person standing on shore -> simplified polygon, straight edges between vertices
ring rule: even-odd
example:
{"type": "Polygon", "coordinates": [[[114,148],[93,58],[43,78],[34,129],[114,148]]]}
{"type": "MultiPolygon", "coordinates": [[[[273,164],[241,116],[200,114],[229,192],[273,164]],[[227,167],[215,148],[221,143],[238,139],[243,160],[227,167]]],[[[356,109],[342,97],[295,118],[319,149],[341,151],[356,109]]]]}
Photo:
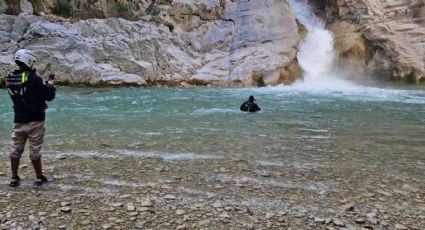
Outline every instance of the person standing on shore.
{"type": "Polygon", "coordinates": [[[257,105],[255,100],[253,96],[251,95],[248,100],[243,103],[240,107],[240,110],[246,112],[255,112],[261,110],[261,108],[257,105]]]}
{"type": "Polygon", "coordinates": [[[50,75],[48,81],[44,82],[42,78],[38,76],[33,66],[36,61],[36,56],[32,51],[25,49],[20,49],[15,54],[15,62],[19,68],[15,70],[6,77],[0,80],[0,88],[7,89],[13,103],[14,113],[14,121],[12,133],[12,144],[10,154],[12,177],[10,183],[10,187],[16,187],[20,185],[20,179],[18,175],[19,162],[27,140],[29,141],[30,158],[35,171],[36,177],[35,186],[40,186],[46,183],[53,181],[53,178],[49,178],[43,175],[41,157],[41,150],[44,138],[45,130],[44,124],[45,118],[45,112],[47,108],[46,101],[52,101],[55,97],[56,90],[53,81],[54,75],[50,75]]]}

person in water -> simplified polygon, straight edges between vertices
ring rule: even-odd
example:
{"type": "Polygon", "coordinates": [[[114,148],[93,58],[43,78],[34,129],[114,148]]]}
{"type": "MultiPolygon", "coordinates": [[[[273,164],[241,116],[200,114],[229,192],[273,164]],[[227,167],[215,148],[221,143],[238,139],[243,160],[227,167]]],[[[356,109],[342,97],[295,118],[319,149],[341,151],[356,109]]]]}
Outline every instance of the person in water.
{"type": "Polygon", "coordinates": [[[252,95],[250,96],[249,96],[248,100],[243,103],[240,107],[240,110],[246,112],[255,112],[261,110],[261,109],[256,103],[256,101],[252,95]]]}
{"type": "Polygon", "coordinates": [[[25,49],[20,49],[15,54],[15,62],[19,68],[10,73],[7,77],[0,79],[0,88],[7,89],[14,106],[14,121],[12,133],[12,144],[10,154],[12,176],[9,186],[16,187],[20,185],[20,179],[18,175],[19,164],[21,156],[24,151],[25,143],[29,141],[30,158],[37,178],[34,184],[36,186],[40,186],[46,183],[53,181],[53,178],[49,178],[43,175],[41,157],[41,150],[44,138],[45,130],[44,122],[45,120],[45,112],[47,108],[46,101],[52,101],[55,97],[56,88],[55,90],[53,79],[54,75],[49,76],[49,80],[44,82],[42,78],[37,75],[33,66],[36,61],[36,57],[32,51],[25,49]]]}

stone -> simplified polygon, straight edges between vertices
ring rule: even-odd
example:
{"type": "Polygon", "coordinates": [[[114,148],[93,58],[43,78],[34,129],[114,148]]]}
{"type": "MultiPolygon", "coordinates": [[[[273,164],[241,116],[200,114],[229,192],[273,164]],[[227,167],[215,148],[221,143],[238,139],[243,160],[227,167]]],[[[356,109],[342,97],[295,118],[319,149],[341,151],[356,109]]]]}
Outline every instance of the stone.
{"type": "Polygon", "coordinates": [[[117,202],[115,203],[108,203],[108,205],[115,208],[123,206],[123,203],[121,202],[117,202]]]}
{"type": "Polygon", "coordinates": [[[142,229],[146,227],[148,225],[149,221],[145,220],[141,221],[139,221],[135,223],[135,227],[138,229],[142,229]]]}
{"type": "Polygon", "coordinates": [[[84,226],[86,226],[90,224],[92,222],[89,220],[85,220],[81,221],[81,224],[84,226]]]}
{"type": "Polygon", "coordinates": [[[110,224],[103,224],[102,227],[104,229],[108,229],[112,228],[112,225],[110,224]]]}
{"type": "Polygon", "coordinates": [[[150,200],[145,200],[141,202],[141,206],[144,207],[153,207],[154,205],[152,201],[150,200]]]}
{"type": "Polygon", "coordinates": [[[155,211],[153,207],[139,207],[137,210],[140,212],[154,212],[155,211]]]}
{"type": "Polygon", "coordinates": [[[59,225],[58,228],[61,229],[66,229],[67,227],[67,225],[59,225]]]}
{"type": "Polygon", "coordinates": [[[274,217],[275,215],[275,213],[269,212],[268,212],[265,214],[266,218],[266,219],[270,219],[274,217]]]}
{"type": "Polygon", "coordinates": [[[401,224],[395,224],[394,228],[398,230],[406,230],[409,229],[405,226],[401,224]]]}
{"type": "Polygon", "coordinates": [[[202,220],[197,223],[199,227],[200,226],[209,225],[211,222],[209,219],[206,219],[202,220]]]}
{"type": "Polygon", "coordinates": [[[420,190],[408,184],[403,184],[402,186],[402,190],[403,189],[407,191],[415,193],[419,191],[420,190]]]}
{"type": "Polygon", "coordinates": [[[66,213],[71,213],[72,211],[73,210],[69,207],[61,207],[60,210],[61,212],[66,213]]]}
{"type": "Polygon", "coordinates": [[[164,199],[168,200],[172,200],[176,199],[176,196],[174,195],[168,194],[170,195],[166,195],[165,194],[164,199]]]}
{"type": "Polygon", "coordinates": [[[324,224],[325,223],[325,219],[323,218],[315,217],[314,220],[315,224],[316,223],[324,224]]]}
{"type": "Polygon", "coordinates": [[[215,208],[223,208],[224,206],[222,202],[218,200],[214,202],[212,206],[215,208]]]}
{"type": "Polygon", "coordinates": [[[135,211],[136,208],[135,207],[133,204],[134,203],[127,203],[126,206],[126,210],[129,212],[131,212],[135,211]]]}
{"type": "Polygon", "coordinates": [[[0,172],[0,176],[6,176],[6,173],[2,172],[0,172]]]}
{"type": "Polygon", "coordinates": [[[128,212],[127,215],[131,217],[137,216],[138,214],[138,212],[136,211],[132,212],[128,212]]]}
{"type": "Polygon", "coordinates": [[[61,202],[60,204],[62,207],[69,206],[72,204],[69,202],[61,202]]]}
{"type": "Polygon", "coordinates": [[[184,224],[182,225],[177,226],[176,230],[183,230],[187,229],[187,225],[184,224]]]}
{"type": "Polygon", "coordinates": [[[124,221],[126,220],[121,219],[117,219],[113,222],[117,224],[121,224],[127,221],[124,221]]]}
{"type": "Polygon", "coordinates": [[[226,212],[224,212],[220,214],[219,217],[222,218],[230,218],[230,215],[226,212]]]}
{"type": "Polygon", "coordinates": [[[363,218],[357,218],[355,221],[356,224],[365,224],[366,220],[363,218]]]}
{"type": "Polygon", "coordinates": [[[38,223],[32,223],[30,227],[31,227],[31,230],[40,230],[40,227],[38,223]]]}
{"type": "Polygon", "coordinates": [[[177,214],[175,215],[182,215],[186,213],[185,211],[181,209],[177,209],[175,213],[177,214]]]}
{"type": "Polygon", "coordinates": [[[340,220],[336,219],[334,219],[333,222],[336,226],[343,227],[345,226],[344,222],[340,220]]]}

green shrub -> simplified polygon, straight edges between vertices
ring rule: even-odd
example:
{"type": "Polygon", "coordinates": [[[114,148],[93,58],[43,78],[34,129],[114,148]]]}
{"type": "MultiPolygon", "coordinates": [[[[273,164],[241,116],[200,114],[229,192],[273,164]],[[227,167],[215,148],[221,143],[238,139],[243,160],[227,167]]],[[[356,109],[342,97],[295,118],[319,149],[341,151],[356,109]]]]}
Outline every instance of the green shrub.
{"type": "Polygon", "coordinates": [[[56,0],[56,1],[51,9],[54,14],[65,17],[69,17],[73,16],[74,10],[72,4],[67,0],[56,0]]]}
{"type": "Polygon", "coordinates": [[[169,28],[170,32],[173,32],[174,29],[174,25],[172,23],[168,22],[166,22],[165,25],[166,26],[169,28]]]}
{"type": "Polygon", "coordinates": [[[120,17],[127,18],[129,15],[129,8],[128,4],[120,2],[115,2],[114,7],[115,12],[116,12],[118,17],[120,17]]]}
{"type": "Polygon", "coordinates": [[[174,1],[172,0],[157,0],[157,3],[163,5],[169,5],[174,1]]]}

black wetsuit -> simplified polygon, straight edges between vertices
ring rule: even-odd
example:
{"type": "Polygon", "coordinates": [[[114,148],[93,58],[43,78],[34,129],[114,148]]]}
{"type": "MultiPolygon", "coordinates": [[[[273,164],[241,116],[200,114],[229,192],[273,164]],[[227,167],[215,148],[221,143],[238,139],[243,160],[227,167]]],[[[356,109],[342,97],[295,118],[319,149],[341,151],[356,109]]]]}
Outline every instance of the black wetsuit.
{"type": "Polygon", "coordinates": [[[35,70],[26,70],[23,76],[23,70],[16,70],[4,78],[7,82],[7,88],[14,105],[14,123],[25,123],[37,121],[45,121],[45,111],[47,107],[46,101],[52,101],[55,97],[55,92],[56,90],[53,85],[48,85],[44,84],[42,79],[37,75],[35,70]]]}
{"type": "Polygon", "coordinates": [[[240,110],[246,112],[255,112],[261,110],[261,108],[257,105],[255,101],[248,101],[250,100],[246,101],[240,106],[240,110]]]}

